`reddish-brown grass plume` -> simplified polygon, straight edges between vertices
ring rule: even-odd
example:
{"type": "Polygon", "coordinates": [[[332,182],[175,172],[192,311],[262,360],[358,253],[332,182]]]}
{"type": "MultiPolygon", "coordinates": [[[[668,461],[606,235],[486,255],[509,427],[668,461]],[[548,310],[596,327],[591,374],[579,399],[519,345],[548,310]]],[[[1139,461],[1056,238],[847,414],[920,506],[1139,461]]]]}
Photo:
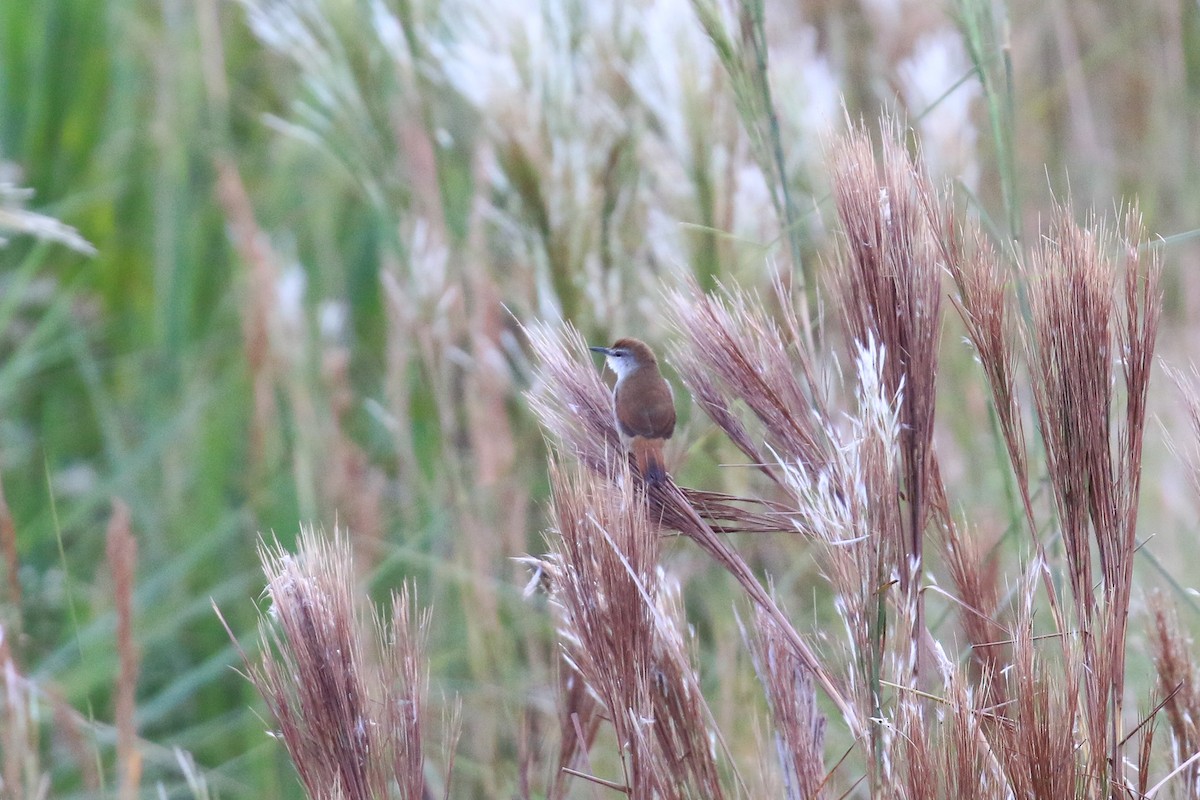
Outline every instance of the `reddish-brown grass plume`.
{"type": "MultiPolygon", "coordinates": [[[[1147,389],[1161,310],[1160,265],[1153,251],[1144,259],[1143,235],[1136,209],[1128,214],[1126,236],[1118,241],[1093,219],[1086,228],[1075,225],[1066,207],[1055,216],[1049,234],[1034,252],[1029,270],[1032,317],[1031,355],[1034,393],[1055,503],[1061,527],[1084,668],[1084,710],[1090,746],[1106,754],[1117,786],[1124,782],[1123,725],[1126,632],[1133,572],[1147,389]],[[1100,577],[1095,579],[1093,564],[1099,565],[1100,577]]],[[[1096,756],[1091,762],[1103,769],[1104,759],[1096,756]]]]}
{"type": "Polygon", "coordinates": [[[330,540],[307,528],[301,532],[297,554],[290,554],[277,544],[260,548],[271,608],[262,623],[263,653],[258,663],[247,663],[249,677],[264,698],[308,796],[317,800],[367,800],[391,795],[395,791],[408,800],[421,800],[425,795],[422,724],[428,672],[425,650],[428,614],[417,612],[407,587],[394,595],[386,618],[372,610],[370,620],[354,590],[354,572],[347,541],[338,533],[330,540]]]}
{"type": "MultiPolygon", "coordinates": [[[[550,537],[551,553],[548,557],[551,599],[559,616],[559,634],[565,660],[600,702],[620,744],[624,775],[618,783],[631,797],[725,797],[719,777],[708,713],[669,586],[658,564],[659,532],[639,496],[588,472],[551,468],[554,528],[550,537]]],[[[627,487],[635,477],[627,471],[614,476],[627,487]]]]}
{"type": "Polygon", "coordinates": [[[1033,528],[1033,510],[1029,490],[1027,446],[1016,381],[1019,355],[1019,334],[1012,306],[1012,276],[1006,272],[994,245],[983,234],[976,223],[968,223],[961,239],[953,235],[943,237],[941,241],[946,251],[946,263],[958,291],[954,304],[966,328],[967,336],[975,351],[986,376],[1006,449],[1010,459],[1026,516],[1033,528]]]}
{"type": "Polygon", "coordinates": [[[942,498],[932,444],[938,357],[937,347],[941,326],[941,263],[938,237],[943,225],[939,203],[923,171],[905,147],[898,123],[885,122],[881,156],[876,159],[870,138],[863,128],[853,128],[836,143],[831,152],[833,191],[842,231],[842,245],[835,272],[839,308],[849,338],[861,346],[877,340],[885,354],[884,377],[888,396],[899,399],[899,452],[901,460],[901,486],[907,501],[901,530],[899,574],[900,585],[913,609],[914,639],[924,634],[923,600],[919,591],[924,565],[924,535],[931,504],[942,498]]]}
{"type": "Polygon", "coordinates": [[[1162,596],[1156,594],[1152,599],[1153,628],[1149,639],[1158,683],[1158,693],[1164,698],[1163,705],[1171,739],[1171,761],[1177,768],[1183,767],[1185,771],[1181,780],[1194,794],[1200,786],[1200,764],[1194,761],[1187,763],[1200,749],[1200,671],[1196,667],[1194,642],[1182,632],[1176,614],[1170,609],[1162,596]]]}
{"type": "Polygon", "coordinates": [[[778,481],[778,476],[765,454],[770,451],[811,471],[818,472],[827,462],[829,443],[824,424],[828,416],[819,379],[802,343],[788,334],[769,317],[760,299],[729,291],[720,296],[706,295],[693,286],[669,294],[667,308],[684,341],[672,350],[673,363],[703,409],[756,466],[778,481]],[[763,428],[765,443],[757,445],[730,408],[731,398],[742,400],[763,428]]]}

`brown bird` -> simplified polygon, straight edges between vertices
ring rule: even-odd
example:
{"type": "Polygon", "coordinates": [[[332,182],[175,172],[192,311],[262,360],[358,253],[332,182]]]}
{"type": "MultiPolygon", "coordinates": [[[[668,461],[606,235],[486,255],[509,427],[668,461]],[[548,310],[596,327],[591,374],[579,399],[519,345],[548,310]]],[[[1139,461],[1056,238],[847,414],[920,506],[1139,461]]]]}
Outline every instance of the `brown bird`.
{"type": "Polygon", "coordinates": [[[609,347],[592,346],[591,350],[604,354],[609,368],[618,376],[613,391],[613,401],[615,421],[623,442],[633,455],[636,466],[646,481],[652,484],[662,483],[667,477],[663,451],[665,441],[673,435],[676,419],[672,390],[661,374],[653,351],[644,343],[636,339],[622,338],[609,347]]]}

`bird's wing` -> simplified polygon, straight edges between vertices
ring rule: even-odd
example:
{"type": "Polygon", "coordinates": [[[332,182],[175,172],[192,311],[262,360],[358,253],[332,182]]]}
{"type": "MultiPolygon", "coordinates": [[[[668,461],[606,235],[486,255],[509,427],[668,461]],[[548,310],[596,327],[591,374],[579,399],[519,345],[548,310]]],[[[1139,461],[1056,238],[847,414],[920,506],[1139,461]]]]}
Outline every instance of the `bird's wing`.
{"type": "Polygon", "coordinates": [[[662,439],[669,438],[673,433],[676,417],[672,393],[669,386],[660,376],[651,374],[643,379],[640,375],[631,376],[618,390],[619,394],[635,393],[639,400],[636,407],[628,408],[618,401],[616,405],[619,426],[623,435],[662,439]]]}

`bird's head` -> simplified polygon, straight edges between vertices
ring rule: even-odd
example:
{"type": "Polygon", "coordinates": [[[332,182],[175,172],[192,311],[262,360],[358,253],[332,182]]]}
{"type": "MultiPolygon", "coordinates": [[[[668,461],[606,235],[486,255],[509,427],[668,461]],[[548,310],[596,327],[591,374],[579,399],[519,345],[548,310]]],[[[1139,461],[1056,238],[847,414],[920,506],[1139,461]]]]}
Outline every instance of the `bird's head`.
{"type": "Polygon", "coordinates": [[[590,350],[604,354],[609,368],[616,374],[619,379],[645,366],[657,366],[657,360],[652,350],[642,341],[631,338],[621,338],[610,347],[592,346],[590,350]]]}

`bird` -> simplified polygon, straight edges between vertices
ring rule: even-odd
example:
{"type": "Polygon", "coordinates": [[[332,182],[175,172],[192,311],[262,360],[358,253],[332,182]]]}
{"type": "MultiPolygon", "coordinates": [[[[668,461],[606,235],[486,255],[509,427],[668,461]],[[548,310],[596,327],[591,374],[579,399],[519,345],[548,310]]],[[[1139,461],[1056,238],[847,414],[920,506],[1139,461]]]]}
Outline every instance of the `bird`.
{"type": "Polygon", "coordinates": [[[665,442],[672,436],[677,419],[671,387],[661,375],[656,357],[650,347],[638,339],[622,337],[609,347],[593,346],[589,350],[604,354],[608,366],[617,377],[613,392],[613,407],[616,426],[641,475],[650,485],[657,485],[668,479],[663,452],[665,442]]]}

